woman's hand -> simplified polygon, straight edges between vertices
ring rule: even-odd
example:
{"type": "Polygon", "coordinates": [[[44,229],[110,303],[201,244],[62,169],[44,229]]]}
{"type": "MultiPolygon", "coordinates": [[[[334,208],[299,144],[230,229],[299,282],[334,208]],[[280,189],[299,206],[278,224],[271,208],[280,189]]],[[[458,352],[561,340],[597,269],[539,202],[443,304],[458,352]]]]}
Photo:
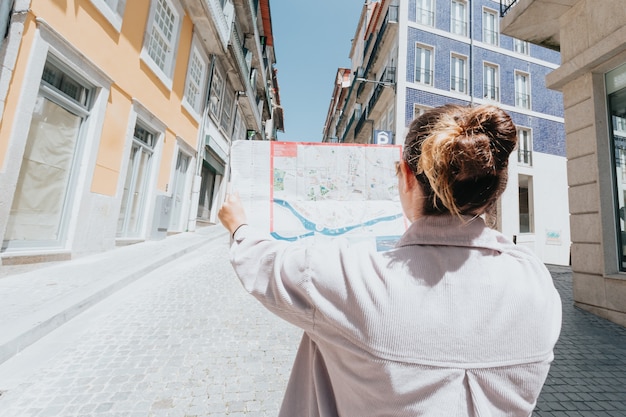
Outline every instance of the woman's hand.
{"type": "Polygon", "coordinates": [[[229,231],[231,235],[236,231],[239,226],[246,224],[247,220],[245,212],[238,193],[233,194],[227,194],[224,202],[218,213],[218,217],[224,226],[229,231]]]}

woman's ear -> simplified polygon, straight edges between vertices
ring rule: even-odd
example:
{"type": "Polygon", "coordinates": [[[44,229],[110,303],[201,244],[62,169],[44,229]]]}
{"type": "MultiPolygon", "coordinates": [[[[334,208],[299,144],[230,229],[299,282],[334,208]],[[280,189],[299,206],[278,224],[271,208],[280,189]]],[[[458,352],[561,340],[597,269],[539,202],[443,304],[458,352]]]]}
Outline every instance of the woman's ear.
{"type": "Polygon", "coordinates": [[[402,160],[400,163],[400,179],[403,183],[406,190],[410,190],[417,185],[417,180],[414,174],[406,161],[402,160]]]}

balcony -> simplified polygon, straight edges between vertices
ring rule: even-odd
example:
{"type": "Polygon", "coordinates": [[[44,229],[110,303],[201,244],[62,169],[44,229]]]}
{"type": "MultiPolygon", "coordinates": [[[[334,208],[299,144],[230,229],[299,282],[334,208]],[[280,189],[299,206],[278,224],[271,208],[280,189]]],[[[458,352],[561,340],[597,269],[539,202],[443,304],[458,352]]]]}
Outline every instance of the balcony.
{"type": "MultiPolygon", "coordinates": [[[[382,24],[375,38],[373,33],[369,37],[364,50],[364,57],[363,62],[367,62],[364,69],[363,76],[366,77],[368,73],[372,70],[377,60],[382,53],[384,46],[387,42],[388,39],[393,39],[397,33],[398,11],[398,6],[391,5],[388,9],[382,24]],[[369,50],[371,45],[371,51],[369,50]]],[[[357,93],[358,97],[366,86],[361,84],[357,93]]]]}
{"type": "Polygon", "coordinates": [[[501,22],[501,33],[519,39],[525,40],[535,44],[555,50],[560,51],[560,34],[559,19],[580,0],[561,0],[557,2],[550,0],[500,0],[501,22]]]}

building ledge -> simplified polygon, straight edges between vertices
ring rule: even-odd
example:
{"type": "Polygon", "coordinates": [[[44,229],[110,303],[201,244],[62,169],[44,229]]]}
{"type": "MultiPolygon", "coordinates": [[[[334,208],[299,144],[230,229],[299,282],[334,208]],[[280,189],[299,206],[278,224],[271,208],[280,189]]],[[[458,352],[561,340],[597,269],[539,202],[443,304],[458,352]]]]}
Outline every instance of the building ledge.
{"type": "Polygon", "coordinates": [[[501,32],[506,35],[558,51],[560,51],[560,28],[559,19],[576,4],[580,0],[519,0],[501,20],[501,32]]]}
{"type": "MultiPolygon", "coordinates": [[[[625,26],[578,54],[570,60],[561,64],[559,68],[553,71],[546,76],[546,86],[551,89],[556,90],[561,90],[568,83],[576,79],[586,73],[598,70],[598,66],[610,61],[613,58],[626,51],[626,45],[623,41],[626,37],[626,26],[625,26]]],[[[609,69],[601,69],[602,73],[609,69]]]]}

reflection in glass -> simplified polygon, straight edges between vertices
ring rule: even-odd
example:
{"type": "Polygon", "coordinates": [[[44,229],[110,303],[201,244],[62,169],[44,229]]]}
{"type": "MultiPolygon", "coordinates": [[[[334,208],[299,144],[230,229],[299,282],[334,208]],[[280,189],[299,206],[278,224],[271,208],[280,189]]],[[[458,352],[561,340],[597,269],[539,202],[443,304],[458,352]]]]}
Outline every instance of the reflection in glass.
{"type": "Polygon", "coordinates": [[[625,220],[626,192],[626,89],[623,89],[609,95],[609,113],[611,121],[611,133],[614,153],[616,174],[615,178],[617,205],[616,203],[617,216],[616,214],[619,241],[618,248],[620,252],[621,266],[622,270],[626,270],[626,224],[625,220]]]}

